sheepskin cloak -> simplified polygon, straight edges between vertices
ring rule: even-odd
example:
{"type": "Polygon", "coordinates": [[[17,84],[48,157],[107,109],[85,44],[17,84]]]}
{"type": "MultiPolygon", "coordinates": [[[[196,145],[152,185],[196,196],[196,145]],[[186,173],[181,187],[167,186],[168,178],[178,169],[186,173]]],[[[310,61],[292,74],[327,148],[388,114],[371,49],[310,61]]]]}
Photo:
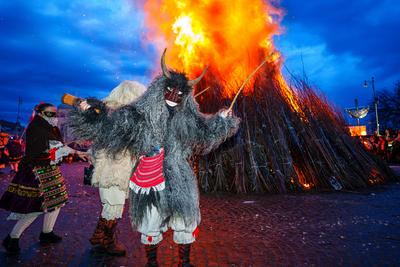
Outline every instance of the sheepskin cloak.
{"type": "Polygon", "coordinates": [[[120,190],[128,193],[128,189],[129,181],[131,173],[136,161],[130,154],[129,152],[121,152],[114,156],[110,156],[103,148],[102,150],[95,152],[93,156],[93,162],[94,168],[92,177],[91,182],[93,186],[103,188],[109,188],[114,186],[119,188],[120,190]]]}

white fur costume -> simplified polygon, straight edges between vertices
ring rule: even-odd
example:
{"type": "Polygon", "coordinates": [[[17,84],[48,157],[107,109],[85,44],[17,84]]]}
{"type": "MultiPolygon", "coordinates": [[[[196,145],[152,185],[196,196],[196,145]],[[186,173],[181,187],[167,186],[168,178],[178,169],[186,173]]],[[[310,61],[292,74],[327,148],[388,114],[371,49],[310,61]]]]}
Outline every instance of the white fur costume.
{"type": "MultiPolygon", "coordinates": [[[[103,150],[92,152],[94,169],[91,184],[99,188],[100,197],[103,207],[101,217],[107,220],[111,220],[123,217],[122,216],[125,200],[128,196],[128,188],[130,176],[135,163],[135,160],[130,153],[120,153],[114,158],[110,155],[106,154],[103,150]]],[[[124,81],[111,91],[110,95],[103,100],[109,108],[114,109],[127,104],[137,99],[146,89],[144,85],[134,81],[124,81]]]]}

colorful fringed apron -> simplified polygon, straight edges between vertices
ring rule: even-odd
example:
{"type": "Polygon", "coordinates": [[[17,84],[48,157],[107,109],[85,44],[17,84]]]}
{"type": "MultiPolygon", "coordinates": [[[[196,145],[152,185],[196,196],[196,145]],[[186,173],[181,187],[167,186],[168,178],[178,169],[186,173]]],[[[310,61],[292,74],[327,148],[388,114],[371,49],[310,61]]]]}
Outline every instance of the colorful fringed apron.
{"type": "Polygon", "coordinates": [[[149,194],[151,189],[155,191],[161,191],[165,189],[165,180],[163,172],[164,150],[165,149],[161,148],[160,153],[150,157],[142,156],[139,159],[138,164],[131,177],[129,187],[136,193],[149,194]]]}
{"type": "Polygon", "coordinates": [[[42,209],[45,212],[62,206],[68,201],[68,196],[66,187],[64,179],[58,166],[54,165],[44,167],[34,168],[33,172],[36,178],[39,182],[39,188],[43,198],[42,209]]]}

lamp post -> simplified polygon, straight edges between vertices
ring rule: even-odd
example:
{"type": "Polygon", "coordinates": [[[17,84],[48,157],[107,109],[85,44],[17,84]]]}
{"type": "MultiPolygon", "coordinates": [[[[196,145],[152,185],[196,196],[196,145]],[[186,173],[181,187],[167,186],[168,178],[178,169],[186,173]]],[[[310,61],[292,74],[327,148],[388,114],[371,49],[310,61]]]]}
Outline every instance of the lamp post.
{"type": "Polygon", "coordinates": [[[375,81],[373,76],[370,81],[365,80],[364,83],[364,87],[367,88],[368,86],[368,82],[371,82],[371,85],[373,90],[374,104],[375,108],[376,122],[377,135],[379,136],[379,127],[378,110],[378,99],[376,95],[375,88],[375,81]]]}
{"type": "MultiPolygon", "coordinates": [[[[358,101],[357,97],[355,100],[355,104],[356,112],[357,114],[359,112],[358,101]]],[[[357,126],[360,126],[360,119],[358,116],[356,119],[357,123],[357,126]]]]}

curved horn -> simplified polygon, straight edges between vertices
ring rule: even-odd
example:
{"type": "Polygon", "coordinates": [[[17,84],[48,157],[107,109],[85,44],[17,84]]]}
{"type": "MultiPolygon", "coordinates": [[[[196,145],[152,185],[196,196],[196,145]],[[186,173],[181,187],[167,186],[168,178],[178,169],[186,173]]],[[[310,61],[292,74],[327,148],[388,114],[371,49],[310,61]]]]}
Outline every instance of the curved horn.
{"type": "Polygon", "coordinates": [[[188,86],[192,86],[191,87],[198,83],[202,79],[206,72],[208,68],[208,65],[203,71],[201,75],[195,79],[191,80],[190,80],[187,82],[188,86]]]}
{"type": "Polygon", "coordinates": [[[165,63],[165,57],[166,51],[167,49],[165,48],[161,58],[161,66],[164,77],[165,75],[167,78],[171,78],[171,75],[166,64],[165,63]]]}

